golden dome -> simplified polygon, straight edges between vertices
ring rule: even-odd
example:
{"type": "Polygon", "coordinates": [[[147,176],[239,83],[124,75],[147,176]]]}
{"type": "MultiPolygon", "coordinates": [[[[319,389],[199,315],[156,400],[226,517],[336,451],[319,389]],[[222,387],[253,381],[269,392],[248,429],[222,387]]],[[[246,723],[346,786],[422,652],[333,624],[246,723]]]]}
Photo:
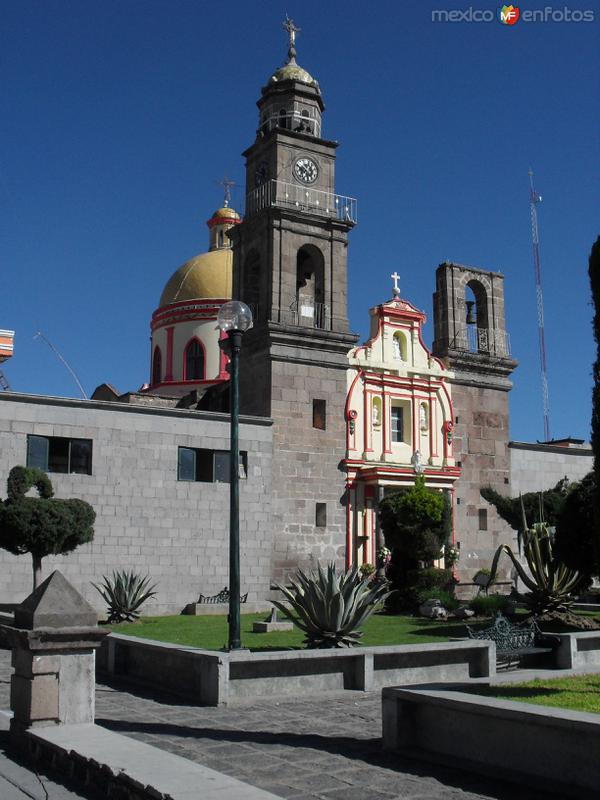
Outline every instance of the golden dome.
{"type": "MultiPolygon", "coordinates": [[[[174,273],[165,286],[160,299],[160,307],[173,303],[190,300],[211,299],[230,299],[232,295],[232,268],[233,254],[231,248],[225,247],[199,255],[186,262],[174,273]]],[[[235,213],[232,209],[227,208],[222,210],[235,213]]]]}
{"type": "Polygon", "coordinates": [[[241,218],[237,211],[227,206],[225,206],[215,211],[208,223],[209,227],[211,227],[217,224],[225,224],[231,222],[237,222],[241,221],[241,218]]]}
{"type": "Polygon", "coordinates": [[[269,81],[270,84],[288,80],[292,80],[319,88],[319,84],[309,73],[294,62],[290,62],[279,69],[273,74],[269,81]]]}

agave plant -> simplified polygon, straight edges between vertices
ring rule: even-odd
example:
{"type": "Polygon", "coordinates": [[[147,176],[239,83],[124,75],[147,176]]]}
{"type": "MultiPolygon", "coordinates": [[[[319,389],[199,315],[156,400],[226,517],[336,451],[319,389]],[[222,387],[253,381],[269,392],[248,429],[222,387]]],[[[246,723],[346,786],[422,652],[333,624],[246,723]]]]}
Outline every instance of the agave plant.
{"type": "Polygon", "coordinates": [[[108,623],[127,621],[135,621],[139,616],[139,610],[143,603],[156,594],[155,588],[156,584],[149,586],[150,579],[148,575],[142,576],[132,571],[113,571],[112,577],[102,576],[103,584],[99,585],[92,583],[108,605],[108,623]]]}
{"type": "Polygon", "coordinates": [[[334,564],[329,564],[325,570],[319,563],[317,570],[307,574],[300,570],[290,580],[291,587],[277,586],[291,607],[277,601],[272,602],[281,612],[305,633],[304,644],[311,649],[338,648],[355,646],[363,635],[360,628],[377,607],[390,595],[387,582],[374,584],[364,581],[359,571],[354,568],[338,573],[334,564]]]}
{"type": "Polygon", "coordinates": [[[524,568],[517,557],[508,545],[501,545],[495,553],[491,568],[490,585],[496,577],[497,568],[500,557],[504,551],[511,560],[520,578],[529,591],[520,595],[520,599],[535,616],[546,612],[567,610],[573,601],[571,595],[581,580],[581,574],[562,563],[553,553],[552,530],[546,522],[537,522],[530,528],[524,527],[522,539],[522,549],[530,574],[524,568]]]}

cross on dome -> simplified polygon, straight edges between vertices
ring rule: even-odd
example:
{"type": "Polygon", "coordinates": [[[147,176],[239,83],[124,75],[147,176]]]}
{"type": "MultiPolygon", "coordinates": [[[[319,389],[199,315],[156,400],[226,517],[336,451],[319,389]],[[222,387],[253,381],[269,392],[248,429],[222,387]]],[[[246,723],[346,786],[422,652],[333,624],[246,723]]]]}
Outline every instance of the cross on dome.
{"type": "Polygon", "coordinates": [[[289,38],[289,43],[288,56],[289,62],[295,61],[296,52],[295,43],[296,33],[298,33],[302,30],[286,15],[286,19],[283,23],[283,28],[287,31],[289,38]]]}
{"type": "Polygon", "coordinates": [[[223,186],[224,192],[224,200],[223,204],[225,208],[228,208],[231,201],[231,189],[236,185],[235,181],[229,179],[226,174],[220,182],[219,180],[219,185],[223,186]]]}
{"type": "Polygon", "coordinates": [[[390,277],[394,280],[393,294],[394,298],[400,298],[400,290],[398,282],[400,279],[400,275],[395,271],[390,277]]]}

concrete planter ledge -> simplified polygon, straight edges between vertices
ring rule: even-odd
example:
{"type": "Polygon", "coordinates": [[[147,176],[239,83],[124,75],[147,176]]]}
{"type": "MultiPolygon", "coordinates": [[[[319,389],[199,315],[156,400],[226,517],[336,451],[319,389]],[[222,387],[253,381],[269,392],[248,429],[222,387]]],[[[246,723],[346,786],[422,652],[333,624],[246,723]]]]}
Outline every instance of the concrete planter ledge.
{"type": "Polygon", "coordinates": [[[586,631],[557,634],[560,639],[560,644],[555,654],[556,666],[561,669],[588,669],[595,671],[600,668],[600,630],[595,631],[586,631]]]}
{"type": "Polygon", "coordinates": [[[92,724],[80,725],[66,725],[49,728],[33,729],[27,732],[25,745],[32,759],[54,764],[56,769],[76,777],[105,796],[124,798],[131,800],[196,800],[201,796],[202,800],[277,800],[275,795],[174,754],[159,749],[92,724]]]}
{"type": "Polygon", "coordinates": [[[396,684],[410,684],[437,681],[462,681],[471,678],[495,675],[495,645],[491,642],[473,640],[435,644],[370,647],[333,650],[294,650],[263,652],[238,651],[230,653],[189,648],[117,634],[110,634],[103,643],[98,655],[97,666],[100,673],[124,677],[135,682],[156,687],[185,697],[187,701],[201,705],[226,705],[254,698],[293,695],[306,691],[313,694],[347,689],[369,691],[396,684]]]}
{"type": "Polygon", "coordinates": [[[385,688],[382,693],[383,713],[383,749],[420,756],[442,763],[468,767],[487,775],[493,774],[508,779],[518,777],[536,788],[560,790],[563,796],[581,796],[581,790],[593,791],[590,796],[596,796],[600,782],[600,762],[597,757],[600,747],[600,715],[477,696],[472,694],[429,686],[408,688],[385,688]]]}

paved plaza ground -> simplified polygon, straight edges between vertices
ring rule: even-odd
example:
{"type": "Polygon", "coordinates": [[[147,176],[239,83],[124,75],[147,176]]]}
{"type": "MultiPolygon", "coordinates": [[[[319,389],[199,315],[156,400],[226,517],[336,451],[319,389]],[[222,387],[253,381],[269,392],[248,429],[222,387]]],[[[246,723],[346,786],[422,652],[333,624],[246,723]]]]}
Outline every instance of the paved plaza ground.
{"type": "MultiPolygon", "coordinates": [[[[208,708],[187,705],[173,698],[118,685],[98,684],[96,699],[96,722],[123,735],[133,737],[269,791],[278,796],[295,800],[393,800],[538,800],[558,796],[537,792],[521,786],[383,752],[381,746],[381,693],[343,692],[315,700],[310,698],[263,701],[231,708],[208,708]]],[[[9,707],[10,653],[0,650],[0,707],[9,707]]],[[[47,800],[62,800],[63,795],[49,792],[47,800]]],[[[0,778],[3,767],[0,759],[0,778]]]]}

